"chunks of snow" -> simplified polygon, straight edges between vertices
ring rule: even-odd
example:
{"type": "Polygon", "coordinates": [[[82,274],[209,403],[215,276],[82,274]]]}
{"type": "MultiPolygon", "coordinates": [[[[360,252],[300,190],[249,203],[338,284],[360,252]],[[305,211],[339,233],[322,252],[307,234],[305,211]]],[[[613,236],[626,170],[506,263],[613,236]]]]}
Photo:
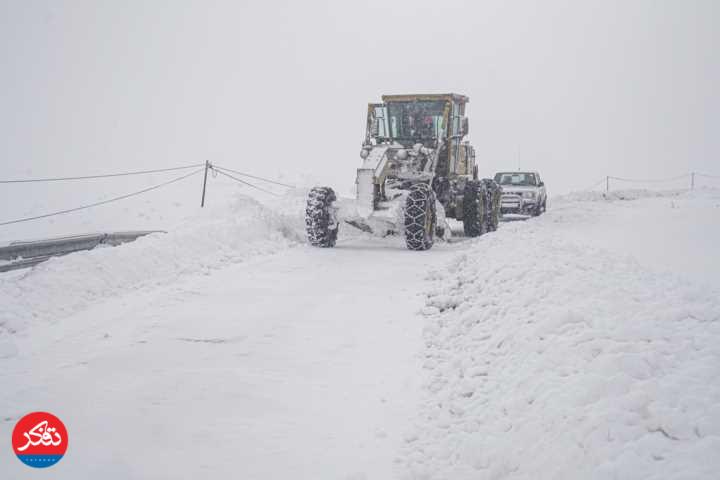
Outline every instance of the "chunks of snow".
{"type": "Polygon", "coordinates": [[[586,206],[566,197],[563,214],[550,214],[523,224],[507,224],[496,234],[479,238],[465,254],[432,275],[432,286],[426,293],[424,340],[425,391],[415,440],[406,443],[401,459],[409,478],[445,479],[498,478],[527,479],[587,478],[716,478],[720,467],[720,338],[720,298],[714,285],[659,271],[616,251],[594,247],[570,237],[557,224],[576,217],[569,212],[586,206]]]}

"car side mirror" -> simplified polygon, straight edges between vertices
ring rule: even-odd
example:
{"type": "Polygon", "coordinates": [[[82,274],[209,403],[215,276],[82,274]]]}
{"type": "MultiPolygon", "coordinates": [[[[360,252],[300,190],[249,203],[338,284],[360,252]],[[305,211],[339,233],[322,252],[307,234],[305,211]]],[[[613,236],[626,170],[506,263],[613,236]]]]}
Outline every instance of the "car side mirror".
{"type": "Polygon", "coordinates": [[[544,186],[544,182],[542,181],[541,180],[538,184],[539,187],[543,187],[544,186]]]}

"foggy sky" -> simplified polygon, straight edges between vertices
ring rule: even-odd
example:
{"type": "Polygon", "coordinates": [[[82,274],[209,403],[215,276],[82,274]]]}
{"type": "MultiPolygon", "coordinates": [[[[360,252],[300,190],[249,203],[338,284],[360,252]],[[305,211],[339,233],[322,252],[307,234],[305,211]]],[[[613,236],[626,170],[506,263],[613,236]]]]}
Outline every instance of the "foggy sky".
{"type": "MultiPolygon", "coordinates": [[[[311,176],[343,190],[352,185],[364,134],[366,105],[386,93],[461,93],[469,96],[470,138],[477,150],[480,174],[488,177],[498,169],[537,169],[543,174],[551,194],[586,187],[607,175],[655,178],[697,171],[720,175],[720,94],[720,3],[713,1],[545,1],[541,2],[426,0],[185,2],[177,1],[1,1],[0,6],[0,155],[3,177],[86,173],[211,161],[262,174],[283,171],[311,176]]],[[[42,203],[42,190],[33,190],[33,201],[42,203]]]]}

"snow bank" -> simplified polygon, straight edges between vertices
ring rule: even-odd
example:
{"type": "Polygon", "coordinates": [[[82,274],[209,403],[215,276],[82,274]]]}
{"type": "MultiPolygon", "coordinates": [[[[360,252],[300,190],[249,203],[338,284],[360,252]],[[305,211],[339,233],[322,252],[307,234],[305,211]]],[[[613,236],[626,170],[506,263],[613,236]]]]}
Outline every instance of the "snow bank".
{"type": "MultiPolygon", "coordinates": [[[[0,335],[23,330],[29,322],[46,322],[55,321],[106,297],[119,296],[129,291],[167,284],[186,274],[205,274],[224,265],[279,251],[303,240],[302,216],[296,214],[293,208],[282,210],[283,198],[277,201],[278,208],[270,208],[262,205],[249,196],[239,195],[223,206],[210,207],[189,218],[167,234],[154,234],[117,248],[101,248],[52,259],[31,269],[0,275],[0,335]]],[[[284,203],[294,205],[303,192],[294,192],[285,198],[284,203]]]]}
{"type": "Polygon", "coordinates": [[[408,435],[400,462],[407,479],[497,479],[716,478],[720,467],[720,355],[720,301],[708,287],[689,283],[677,276],[654,274],[630,259],[567,241],[552,232],[552,215],[522,224],[511,224],[474,242],[472,249],[432,276],[433,288],[427,293],[424,359],[426,375],[425,396],[416,430],[408,435]]]}

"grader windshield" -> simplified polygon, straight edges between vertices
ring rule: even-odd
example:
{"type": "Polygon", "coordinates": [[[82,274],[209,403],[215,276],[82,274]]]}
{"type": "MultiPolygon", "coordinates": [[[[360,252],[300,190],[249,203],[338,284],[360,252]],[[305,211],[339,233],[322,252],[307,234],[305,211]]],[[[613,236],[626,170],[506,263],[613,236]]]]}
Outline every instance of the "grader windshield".
{"type": "Polygon", "coordinates": [[[446,136],[447,128],[446,114],[450,110],[448,101],[440,100],[412,100],[408,101],[390,101],[383,104],[375,104],[369,113],[373,118],[368,121],[374,125],[374,137],[382,139],[396,141],[401,144],[410,145],[420,143],[430,146],[438,139],[446,136]]]}
{"type": "Polygon", "coordinates": [[[441,101],[411,101],[409,102],[392,102],[387,104],[390,134],[392,138],[401,141],[424,142],[428,140],[444,137],[445,126],[444,117],[447,102],[441,101]]]}

